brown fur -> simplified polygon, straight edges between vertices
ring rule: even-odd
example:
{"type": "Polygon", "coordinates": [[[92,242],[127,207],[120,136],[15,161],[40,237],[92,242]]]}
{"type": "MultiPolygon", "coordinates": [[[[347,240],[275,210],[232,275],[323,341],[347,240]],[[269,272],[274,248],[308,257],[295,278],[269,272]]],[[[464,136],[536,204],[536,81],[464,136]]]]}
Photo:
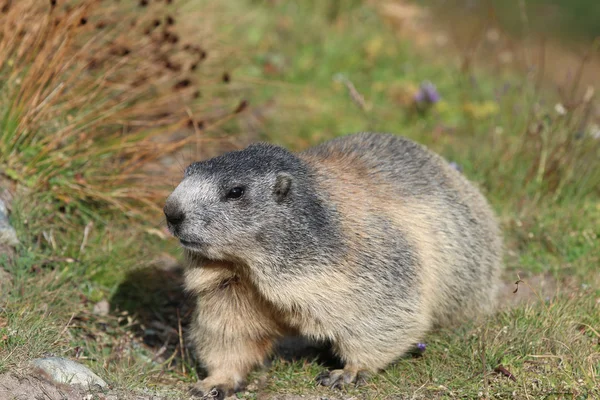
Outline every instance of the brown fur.
{"type": "Polygon", "coordinates": [[[399,142],[389,136],[359,134],[325,144],[319,148],[295,155],[314,172],[314,184],[322,202],[334,205],[335,211],[341,218],[336,232],[346,251],[324,269],[318,260],[303,261],[302,269],[308,273],[285,276],[270,271],[269,255],[262,253],[259,246],[247,246],[230,261],[210,261],[192,256],[185,287],[198,295],[198,310],[192,326],[192,338],[209,376],[197,385],[204,394],[215,388],[227,393],[240,389],[248,372],[271,354],[275,341],[287,334],[301,334],[316,339],[329,340],[346,365],[344,369],[332,371],[320,378],[322,383],[335,386],[363,380],[366,374],[380,371],[422,339],[432,327],[454,323],[493,312],[501,263],[501,235],[492,211],[479,191],[441,158],[422,147],[407,141],[399,142]],[[416,279],[412,285],[410,275],[390,275],[385,264],[387,255],[398,256],[393,248],[407,245],[407,257],[414,257],[416,279]],[[412,193],[411,188],[422,184],[420,174],[403,176],[414,164],[428,168],[433,177],[429,189],[412,193]],[[407,282],[395,299],[390,300],[389,283],[395,279],[407,282]],[[410,157],[397,159],[393,151],[407,151],[410,157]],[[405,242],[393,242],[394,235],[400,235],[405,242]],[[373,253],[372,261],[364,256],[373,253]],[[363,263],[373,262],[373,268],[363,263]]]}
{"type": "Polygon", "coordinates": [[[212,388],[217,386],[228,392],[240,389],[246,376],[254,366],[263,362],[266,355],[271,353],[275,339],[281,337],[287,330],[277,322],[276,311],[266,303],[253,286],[242,280],[231,264],[224,262],[213,262],[200,268],[189,269],[185,274],[186,289],[198,295],[197,310],[191,325],[191,338],[209,374],[208,378],[202,382],[201,389],[206,393],[212,388]]]}

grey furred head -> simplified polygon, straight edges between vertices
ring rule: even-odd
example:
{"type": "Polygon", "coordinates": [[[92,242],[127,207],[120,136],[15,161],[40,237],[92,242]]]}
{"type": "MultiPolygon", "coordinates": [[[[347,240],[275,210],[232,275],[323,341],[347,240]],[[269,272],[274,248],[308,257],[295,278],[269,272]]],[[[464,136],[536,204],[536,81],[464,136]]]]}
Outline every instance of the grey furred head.
{"type": "Polygon", "coordinates": [[[188,255],[214,260],[281,265],[306,257],[307,242],[315,246],[332,245],[335,237],[326,233],[335,223],[332,211],[326,208],[323,201],[318,195],[308,166],[299,158],[284,148],[264,143],[252,144],[244,150],[231,152],[205,161],[193,163],[186,169],[184,178],[168,198],[164,210],[169,229],[180,241],[188,255]]]}

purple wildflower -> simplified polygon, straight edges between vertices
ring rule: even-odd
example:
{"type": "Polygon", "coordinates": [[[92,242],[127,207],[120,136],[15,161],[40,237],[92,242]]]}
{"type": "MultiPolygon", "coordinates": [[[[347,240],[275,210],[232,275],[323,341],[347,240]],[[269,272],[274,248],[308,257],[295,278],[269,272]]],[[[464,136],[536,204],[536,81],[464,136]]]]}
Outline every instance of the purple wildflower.
{"type": "Polygon", "coordinates": [[[424,343],[419,343],[418,342],[417,347],[419,350],[419,351],[424,352],[426,349],[426,344],[424,343]]]}
{"type": "Polygon", "coordinates": [[[462,167],[455,162],[450,162],[449,165],[454,169],[459,172],[462,172],[462,167]]]}
{"type": "Polygon", "coordinates": [[[419,104],[434,104],[440,101],[441,97],[435,85],[428,81],[426,81],[421,84],[419,91],[414,95],[414,101],[419,104]]]}

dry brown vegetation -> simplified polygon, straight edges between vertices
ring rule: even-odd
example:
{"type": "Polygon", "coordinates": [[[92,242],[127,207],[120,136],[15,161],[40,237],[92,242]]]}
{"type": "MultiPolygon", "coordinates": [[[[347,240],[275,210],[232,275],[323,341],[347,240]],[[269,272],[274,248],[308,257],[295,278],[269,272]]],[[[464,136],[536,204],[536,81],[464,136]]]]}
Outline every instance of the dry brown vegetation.
{"type": "Polygon", "coordinates": [[[219,62],[219,49],[209,48],[211,38],[206,23],[203,29],[178,26],[177,10],[186,2],[178,2],[177,8],[171,1],[133,2],[128,5],[113,1],[70,1],[5,0],[0,12],[0,95],[9,108],[0,110],[0,156],[3,160],[5,174],[35,195],[50,196],[49,200],[63,207],[78,201],[92,213],[91,204],[105,205],[129,212],[142,210],[141,205],[156,208],[157,202],[163,199],[171,183],[166,175],[156,171],[152,179],[141,173],[144,168],[165,156],[203,139],[205,132],[243,110],[243,100],[228,96],[223,81],[229,81],[229,74],[219,62]],[[204,90],[220,90],[219,97],[203,100],[204,90]]]}

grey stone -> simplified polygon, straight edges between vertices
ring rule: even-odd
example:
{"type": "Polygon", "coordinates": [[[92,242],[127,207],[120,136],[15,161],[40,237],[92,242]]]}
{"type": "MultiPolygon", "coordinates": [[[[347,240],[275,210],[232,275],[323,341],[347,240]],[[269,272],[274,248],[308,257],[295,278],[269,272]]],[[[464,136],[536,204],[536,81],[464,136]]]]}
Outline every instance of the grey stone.
{"type": "Polygon", "coordinates": [[[93,310],[93,314],[101,316],[105,316],[109,314],[110,309],[110,305],[108,301],[104,300],[102,300],[94,305],[93,310]]]}
{"type": "Polygon", "coordinates": [[[5,291],[8,291],[9,289],[12,285],[12,278],[11,274],[6,271],[0,266],[0,296],[1,298],[1,294],[5,291]]]}
{"type": "Polygon", "coordinates": [[[19,243],[16,233],[13,227],[9,224],[8,217],[8,211],[4,201],[0,200],[0,245],[5,244],[5,245],[14,246],[18,245],[19,243]]]}
{"type": "Polygon", "coordinates": [[[46,373],[55,381],[59,383],[63,383],[75,386],[75,385],[82,386],[86,388],[97,388],[106,389],[109,385],[102,379],[86,367],[76,362],[67,359],[56,357],[42,358],[31,360],[32,365],[46,373]]]}

